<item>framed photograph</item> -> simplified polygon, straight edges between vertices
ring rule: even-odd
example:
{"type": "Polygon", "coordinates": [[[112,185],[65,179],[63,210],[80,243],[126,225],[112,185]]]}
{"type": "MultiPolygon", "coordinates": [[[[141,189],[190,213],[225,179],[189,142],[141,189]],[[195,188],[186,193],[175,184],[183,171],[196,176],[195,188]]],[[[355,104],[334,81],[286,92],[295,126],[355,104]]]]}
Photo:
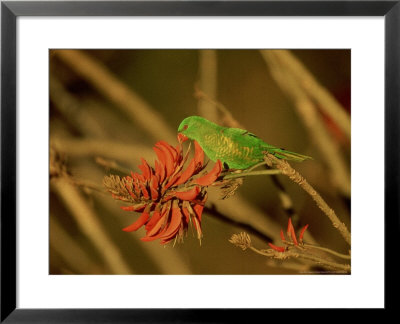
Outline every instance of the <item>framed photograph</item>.
{"type": "Polygon", "coordinates": [[[240,315],[251,316],[276,308],[391,308],[389,282],[394,276],[388,263],[398,229],[399,97],[399,25],[400,5],[398,1],[159,1],[91,2],[67,1],[29,2],[2,1],[1,128],[1,321],[10,322],[203,322],[232,322],[240,315]]]}

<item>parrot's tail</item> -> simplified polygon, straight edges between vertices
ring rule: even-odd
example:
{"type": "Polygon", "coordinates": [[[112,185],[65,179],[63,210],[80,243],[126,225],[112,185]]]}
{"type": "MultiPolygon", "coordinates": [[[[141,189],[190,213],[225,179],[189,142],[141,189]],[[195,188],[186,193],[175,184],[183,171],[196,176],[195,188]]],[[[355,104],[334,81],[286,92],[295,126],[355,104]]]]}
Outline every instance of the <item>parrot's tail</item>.
{"type": "Polygon", "coordinates": [[[289,160],[297,162],[301,162],[308,159],[312,159],[312,157],[300,154],[293,152],[287,151],[283,149],[269,149],[268,151],[276,157],[280,159],[289,160]]]}

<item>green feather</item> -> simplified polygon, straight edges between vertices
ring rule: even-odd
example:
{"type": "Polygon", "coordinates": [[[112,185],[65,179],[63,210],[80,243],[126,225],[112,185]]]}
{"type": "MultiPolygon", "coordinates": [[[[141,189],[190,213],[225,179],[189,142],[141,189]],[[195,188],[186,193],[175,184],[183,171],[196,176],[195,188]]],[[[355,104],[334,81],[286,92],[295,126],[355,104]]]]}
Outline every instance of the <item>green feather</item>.
{"type": "Polygon", "coordinates": [[[268,152],[280,159],[290,160],[298,162],[301,162],[307,159],[311,159],[311,157],[278,148],[266,143],[255,135],[245,130],[237,128],[231,128],[223,127],[211,122],[204,118],[197,116],[192,116],[183,120],[178,128],[178,132],[183,134],[192,140],[196,140],[210,159],[215,162],[219,159],[222,163],[227,165],[232,169],[245,169],[263,161],[265,153],[263,152],[268,152]]]}

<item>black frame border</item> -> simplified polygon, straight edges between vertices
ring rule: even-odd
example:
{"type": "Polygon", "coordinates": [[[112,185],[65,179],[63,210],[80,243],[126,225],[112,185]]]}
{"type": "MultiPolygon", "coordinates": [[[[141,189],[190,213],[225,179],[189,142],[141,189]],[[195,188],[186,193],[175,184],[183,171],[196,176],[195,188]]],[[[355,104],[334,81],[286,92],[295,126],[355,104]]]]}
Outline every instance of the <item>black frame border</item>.
{"type": "Polygon", "coordinates": [[[77,323],[100,322],[104,323],[161,322],[189,323],[212,322],[236,322],[244,318],[256,318],[265,316],[266,309],[209,309],[205,310],[185,309],[16,309],[16,139],[16,20],[18,16],[384,16],[385,22],[385,205],[385,309],[393,309],[396,300],[389,298],[399,280],[395,273],[396,269],[388,264],[398,253],[394,248],[394,241],[400,234],[399,158],[400,154],[399,136],[400,122],[399,106],[400,100],[400,0],[390,1],[281,1],[265,0],[261,1],[76,1],[2,1],[1,6],[1,238],[1,322],[14,323],[77,323]]]}

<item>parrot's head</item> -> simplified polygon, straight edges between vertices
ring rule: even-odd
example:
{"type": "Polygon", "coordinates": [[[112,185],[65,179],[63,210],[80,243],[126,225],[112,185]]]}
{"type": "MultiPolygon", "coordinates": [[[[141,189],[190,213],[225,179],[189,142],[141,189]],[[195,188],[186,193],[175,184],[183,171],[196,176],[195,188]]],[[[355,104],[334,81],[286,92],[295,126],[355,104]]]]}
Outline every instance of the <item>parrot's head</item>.
{"type": "Polygon", "coordinates": [[[192,116],[185,118],[180,124],[178,128],[178,135],[181,141],[183,142],[189,138],[189,139],[196,140],[200,133],[199,132],[205,124],[209,121],[204,118],[197,116],[192,116]]]}

